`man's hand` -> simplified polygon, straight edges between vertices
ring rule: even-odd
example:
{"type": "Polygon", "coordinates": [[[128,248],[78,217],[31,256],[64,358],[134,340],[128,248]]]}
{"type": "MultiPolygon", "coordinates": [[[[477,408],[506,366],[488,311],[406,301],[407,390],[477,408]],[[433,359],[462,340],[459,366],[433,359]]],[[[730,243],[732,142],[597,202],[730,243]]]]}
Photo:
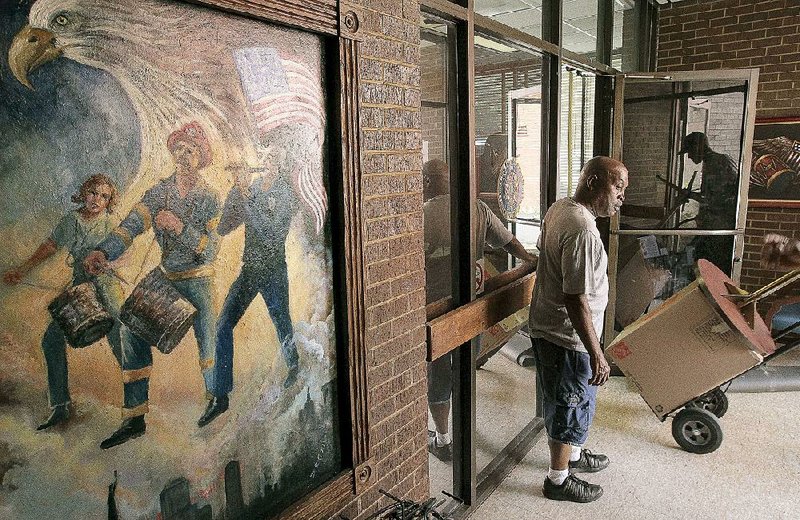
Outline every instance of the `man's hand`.
{"type": "Polygon", "coordinates": [[[183,231],[184,225],[180,219],[172,212],[168,210],[162,210],[157,213],[155,221],[156,221],[156,225],[159,229],[166,230],[178,235],[183,231]]]}
{"type": "Polygon", "coordinates": [[[590,354],[591,365],[592,369],[592,376],[589,382],[590,385],[601,386],[607,382],[610,374],[610,367],[604,355],[596,355],[590,354]]]}
{"type": "Polygon", "coordinates": [[[250,185],[252,184],[253,176],[252,171],[245,163],[233,163],[225,167],[227,171],[231,172],[234,185],[244,195],[248,194],[250,185]]]}
{"type": "Polygon", "coordinates": [[[761,253],[761,266],[768,269],[790,269],[800,267],[800,241],[778,234],[771,233],[765,235],[761,253]]]}
{"type": "Polygon", "coordinates": [[[16,285],[20,283],[25,274],[21,269],[17,268],[13,268],[6,271],[3,275],[3,282],[7,285],[16,285]]]}
{"type": "Polygon", "coordinates": [[[84,269],[89,273],[93,275],[100,275],[108,269],[108,261],[106,255],[101,251],[95,250],[88,254],[84,261],[84,269]]]}

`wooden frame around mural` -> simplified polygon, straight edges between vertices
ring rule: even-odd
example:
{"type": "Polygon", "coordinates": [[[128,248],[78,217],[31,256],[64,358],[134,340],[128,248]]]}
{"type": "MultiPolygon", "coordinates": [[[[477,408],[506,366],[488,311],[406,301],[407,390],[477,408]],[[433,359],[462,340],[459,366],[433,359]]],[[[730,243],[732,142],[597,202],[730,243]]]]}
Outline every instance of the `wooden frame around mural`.
{"type": "Polygon", "coordinates": [[[198,3],[265,21],[294,27],[323,37],[329,50],[327,63],[330,134],[333,139],[329,145],[331,165],[341,164],[341,178],[330,177],[331,213],[334,251],[341,251],[344,262],[335,269],[339,275],[336,284],[340,296],[337,302],[337,339],[340,343],[338,352],[346,357],[339,366],[346,369],[349,378],[339,386],[342,395],[341,410],[350,409],[349,421],[342,420],[342,431],[349,422],[352,431],[351,444],[343,435],[342,452],[343,461],[351,460],[353,465],[325,485],[288,508],[278,517],[297,519],[330,517],[348,504],[352,497],[374,481],[370,448],[365,335],[364,270],[362,257],[361,178],[358,86],[358,43],[361,38],[360,23],[363,18],[360,7],[340,0],[194,0],[198,3]]]}
{"type": "Polygon", "coordinates": [[[785,117],[783,118],[759,119],[755,121],[753,148],[753,161],[750,176],[750,190],[749,207],[762,208],[800,208],[800,117],[785,117]]]}

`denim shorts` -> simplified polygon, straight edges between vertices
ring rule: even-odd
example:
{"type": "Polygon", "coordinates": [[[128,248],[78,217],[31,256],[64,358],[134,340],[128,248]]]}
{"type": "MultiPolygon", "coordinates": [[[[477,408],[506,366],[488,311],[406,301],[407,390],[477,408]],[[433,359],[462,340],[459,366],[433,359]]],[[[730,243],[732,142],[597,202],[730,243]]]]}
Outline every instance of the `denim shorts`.
{"type": "Polygon", "coordinates": [[[551,439],[564,444],[579,446],[584,444],[588,436],[588,431],[594,417],[597,386],[588,385],[591,377],[590,357],[587,353],[570,350],[551,343],[541,338],[532,338],[537,374],[541,385],[544,420],[547,433],[551,439]]]}
{"type": "MultiPolygon", "coordinates": [[[[427,363],[428,387],[428,404],[442,404],[450,401],[453,388],[453,378],[457,376],[453,371],[453,356],[457,352],[454,350],[436,359],[435,361],[427,363]]],[[[473,356],[477,357],[480,351],[481,340],[479,336],[474,343],[473,348],[473,356]]]]}

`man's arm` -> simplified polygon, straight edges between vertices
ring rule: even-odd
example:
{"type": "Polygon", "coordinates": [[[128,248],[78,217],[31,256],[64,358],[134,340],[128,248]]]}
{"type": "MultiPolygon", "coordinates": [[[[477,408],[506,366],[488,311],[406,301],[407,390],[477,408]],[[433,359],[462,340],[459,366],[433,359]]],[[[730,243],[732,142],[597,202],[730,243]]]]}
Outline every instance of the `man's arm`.
{"type": "Polygon", "coordinates": [[[591,311],[585,294],[564,294],[564,301],[567,312],[574,328],[590,356],[592,372],[589,384],[601,386],[609,379],[610,367],[603,353],[593,325],[591,311]]]}
{"type": "Polygon", "coordinates": [[[528,252],[515,236],[511,241],[506,244],[503,248],[506,252],[525,262],[536,264],[538,260],[538,257],[528,252]]]}
{"type": "Polygon", "coordinates": [[[84,268],[91,274],[97,275],[105,271],[109,261],[115,260],[121,256],[131,244],[134,238],[152,228],[155,213],[159,206],[159,199],[157,191],[159,184],[146,192],[141,202],[135,205],[130,212],[123,220],[101,243],[96,246],[95,250],[89,253],[84,260],[84,268]]]}
{"type": "Polygon", "coordinates": [[[24,263],[17,267],[7,270],[3,275],[3,282],[8,285],[15,285],[21,282],[23,277],[31,270],[39,265],[54,254],[58,249],[54,240],[51,238],[41,244],[37,249],[24,263]]]}
{"type": "Polygon", "coordinates": [[[785,269],[800,268],[800,240],[790,238],[779,234],[770,233],[764,236],[764,243],[762,247],[761,260],[762,266],[769,269],[785,269]]]}
{"type": "Polygon", "coordinates": [[[243,192],[244,188],[238,185],[234,185],[229,192],[225,200],[218,228],[219,235],[224,236],[228,234],[244,223],[245,202],[243,192]]]}

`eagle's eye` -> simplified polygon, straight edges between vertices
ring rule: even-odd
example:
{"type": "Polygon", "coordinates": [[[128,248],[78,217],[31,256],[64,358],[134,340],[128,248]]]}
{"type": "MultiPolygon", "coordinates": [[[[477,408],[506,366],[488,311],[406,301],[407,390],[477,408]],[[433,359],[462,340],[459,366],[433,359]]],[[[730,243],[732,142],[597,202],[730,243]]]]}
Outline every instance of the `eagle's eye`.
{"type": "Polygon", "coordinates": [[[56,24],[63,27],[69,24],[69,19],[66,15],[62,14],[59,14],[54,20],[56,24]]]}

